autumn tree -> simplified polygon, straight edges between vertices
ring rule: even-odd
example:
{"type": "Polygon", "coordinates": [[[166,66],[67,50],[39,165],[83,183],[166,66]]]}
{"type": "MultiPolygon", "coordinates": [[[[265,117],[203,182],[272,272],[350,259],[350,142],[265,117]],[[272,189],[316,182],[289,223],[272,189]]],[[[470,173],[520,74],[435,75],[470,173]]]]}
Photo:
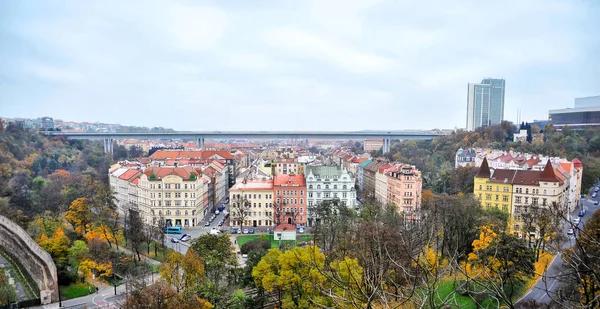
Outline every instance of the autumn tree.
{"type": "Polygon", "coordinates": [[[193,309],[211,309],[215,307],[212,304],[194,295],[188,296],[177,293],[174,288],[164,281],[159,281],[149,286],[135,290],[132,292],[130,297],[128,297],[123,306],[124,309],[157,309],[170,308],[193,309]]]}
{"type": "Polygon", "coordinates": [[[563,301],[568,302],[572,307],[591,308],[600,308],[600,302],[600,211],[596,210],[585,224],[583,229],[575,240],[575,245],[564,252],[565,269],[563,278],[564,284],[563,288],[564,292],[560,294],[563,301]]]}
{"type": "Polygon", "coordinates": [[[471,296],[480,293],[487,293],[496,299],[498,306],[505,305],[511,308],[515,308],[514,299],[523,283],[534,275],[534,269],[535,253],[527,245],[525,241],[503,231],[497,232],[490,226],[482,226],[479,238],[473,241],[473,252],[469,254],[468,260],[463,273],[467,278],[467,285],[471,285],[475,288],[470,290],[471,296]]]}
{"type": "Polygon", "coordinates": [[[325,261],[325,256],[321,253],[317,247],[311,246],[303,248],[298,247],[288,251],[282,252],[277,249],[272,249],[265,255],[252,272],[256,285],[262,287],[266,291],[278,295],[278,308],[313,308],[321,306],[330,306],[331,304],[328,298],[323,295],[319,287],[325,284],[326,277],[321,274],[318,270],[323,269],[325,261]]]}
{"type": "Polygon", "coordinates": [[[92,221],[92,215],[91,206],[86,198],[79,198],[72,202],[69,210],[65,213],[65,217],[68,222],[72,224],[76,232],[82,235],[86,234],[90,225],[92,221]]]}
{"type": "Polygon", "coordinates": [[[70,242],[69,238],[66,236],[62,227],[58,227],[53,236],[50,238],[43,233],[37,243],[46,251],[51,255],[56,264],[65,264],[68,259],[69,248],[70,242]]]}
{"type": "Polygon", "coordinates": [[[128,214],[126,222],[125,231],[126,238],[128,242],[128,246],[134,251],[137,261],[141,261],[141,257],[140,252],[142,244],[144,240],[144,234],[143,232],[144,228],[144,224],[138,212],[134,209],[130,208],[127,213],[128,214]]]}

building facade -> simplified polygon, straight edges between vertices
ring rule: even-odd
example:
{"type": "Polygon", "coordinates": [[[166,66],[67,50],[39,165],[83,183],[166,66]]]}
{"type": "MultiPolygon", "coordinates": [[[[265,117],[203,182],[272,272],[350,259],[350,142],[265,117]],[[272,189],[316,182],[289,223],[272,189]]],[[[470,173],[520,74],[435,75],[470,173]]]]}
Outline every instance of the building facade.
{"type": "Polygon", "coordinates": [[[349,207],[356,207],[356,196],[354,175],[349,173],[338,166],[307,166],[306,171],[307,199],[308,225],[312,226],[317,218],[314,208],[324,200],[339,200],[342,205],[349,207]]]}
{"type": "Polygon", "coordinates": [[[379,167],[375,175],[375,193],[374,198],[380,203],[387,206],[388,202],[387,198],[388,196],[388,192],[387,175],[386,175],[393,166],[387,162],[385,165],[379,167]]]}
{"type": "Polygon", "coordinates": [[[365,168],[371,161],[370,159],[359,165],[358,170],[358,184],[359,190],[361,193],[364,189],[363,174],[364,167],[365,168]]]}
{"type": "Polygon", "coordinates": [[[297,227],[305,226],[307,221],[307,211],[306,207],[307,203],[307,189],[305,179],[303,175],[278,175],[274,177],[274,188],[275,204],[274,221],[276,225],[284,223],[291,224],[297,227]]]}
{"type": "Polygon", "coordinates": [[[364,140],[363,144],[364,148],[363,146],[365,152],[370,153],[374,151],[378,151],[382,149],[383,145],[383,140],[381,139],[371,139],[369,140],[364,140]]]}
{"type": "Polygon", "coordinates": [[[416,219],[418,214],[420,213],[421,205],[422,183],[422,173],[414,166],[406,164],[396,164],[386,173],[387,181],[387,195],[388,193],[387,202],[394,204],[398,207],[398,211],[404,214],[406,218],[412,218],[416,219]]]}
{"type": "Polygon", "coordinates": [[[474,130],[479,127],[493,125],[501,123],[503,121],[504,113],[505,79],[499,79],[485,78],[480,84],[468,83],[467,108],[467,119],[466,126],[467,130],[474,130]]]}
{"type": "Polygon", "coordinates": [[[274,175],[287,175],[300,174],[304,174],[304,164],[299,162],[294,158],[280,158],[280,159],[273,161],[272,164],[274,175]]]}
{"type": "Polygon", "coordinates": [[[568,218],[568,213],[573,210],[569,205],[570,181],[565,181],[567,176],[562,174],[553,168],[552,163],[548,160],[543,170],[512,170],[500,169],[491,171],[485,158],[475,179],[474,194],[484,208],[497,208],[509,214],[511,222],[509,227],[514,234],[523,237],[539,237],[539,228],[536,224],[536,219],[542,210],[551,208],[568,218]]]}
{"type": "Polygon", "coordinates": [[[274,196],[273,192],[274,186],[273,180],[255,180],[251,181],[245,181],[237,183],[229,190],[230,198],[230,226],[259,227],[273,227],[273,220],[275,212],[274,209],[274,196]],[[240,204],[246,204],[240,208],[240,204]]]}

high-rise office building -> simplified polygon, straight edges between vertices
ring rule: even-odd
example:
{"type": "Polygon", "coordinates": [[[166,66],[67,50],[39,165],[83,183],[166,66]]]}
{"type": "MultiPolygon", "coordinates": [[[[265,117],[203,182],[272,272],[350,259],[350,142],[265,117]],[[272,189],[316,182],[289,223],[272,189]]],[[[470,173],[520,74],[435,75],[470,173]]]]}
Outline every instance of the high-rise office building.
{"type": "Polygon", "coordinates": [[[485,78],[480,84],[468,83],[467,112],[467,130],[473,130],[482,126],[488,126],[498,124],[503,121],[504,113],[505,81],[504,79],[499,79],[485,78]]]}

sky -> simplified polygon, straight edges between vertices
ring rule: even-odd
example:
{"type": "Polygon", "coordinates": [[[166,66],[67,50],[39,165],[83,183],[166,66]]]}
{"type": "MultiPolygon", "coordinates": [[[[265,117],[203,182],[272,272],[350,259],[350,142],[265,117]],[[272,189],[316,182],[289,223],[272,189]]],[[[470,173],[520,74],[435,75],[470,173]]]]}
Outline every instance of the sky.
{"type": "Polygon", "coordinates": [[[506,79],[505,119],[516,121],[519,108],[522,120],[545,119],[550,109],[573,107],[574,97],[600,95],[600,1],[591,0],[467,1],[302,0],[156,1],[20,1],[0,1],[0,117],[34,117],[48,116],[63,120],[114,123],[125,125],[170,127],[179,130],[381,130],[465,128],[468,84],[478,82],[487,77],[506,79]]]}

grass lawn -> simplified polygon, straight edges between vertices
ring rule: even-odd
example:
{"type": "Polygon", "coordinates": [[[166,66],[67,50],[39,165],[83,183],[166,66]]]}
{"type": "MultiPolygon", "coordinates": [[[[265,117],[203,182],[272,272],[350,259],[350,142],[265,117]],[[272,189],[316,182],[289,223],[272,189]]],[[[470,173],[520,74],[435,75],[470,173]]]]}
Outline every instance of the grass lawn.
{"type": "Polygon", "coordinates": [[[96,287],[86,282],[82,283],[75,283],[68,286],[60,286],[61,296],[62,300],[66,300],[83,296],[85,296],[96,292],[95,291],[96,287]]]}
{"type": "MultiPolygon", "coordinates": [[[[274,239],[274,235],[264,235],[255,234],[251,235],[247,235],[239,236],[237,239],[238,244],[240,248],[244,244],[253,239],[259,238],[262,236],[264,237],[271,242],[271,248],[279,248],[279,241],[274,239]]],[[[307,241],[312,240],[312,235],[297,235],[297,242],[303,241],[307,241]]],[[[283,241],[283,246],[286,247],[290,246],[295,245],[295,241],[283,241]]]]}
{"type": "MultiPolygon", "coordinates": [[[[455,286],[454,279],[449,279],[442,282],[438,289],[438,299],[437,303],[441,304],[443,299],[445,299],[452,293],[454,293],[454,299],[450,299],[446,304],[452,308],[457,308],[476,309],[478,308],[473,300],[468,296],[464,296],[454,292],[457,287],[458,281],[455,286]]],[[[487,308],[491,309],[493,308],[497,308],[497,303],[491,299],[487,299],[483,301],[480,308],[487,308]]]]}

